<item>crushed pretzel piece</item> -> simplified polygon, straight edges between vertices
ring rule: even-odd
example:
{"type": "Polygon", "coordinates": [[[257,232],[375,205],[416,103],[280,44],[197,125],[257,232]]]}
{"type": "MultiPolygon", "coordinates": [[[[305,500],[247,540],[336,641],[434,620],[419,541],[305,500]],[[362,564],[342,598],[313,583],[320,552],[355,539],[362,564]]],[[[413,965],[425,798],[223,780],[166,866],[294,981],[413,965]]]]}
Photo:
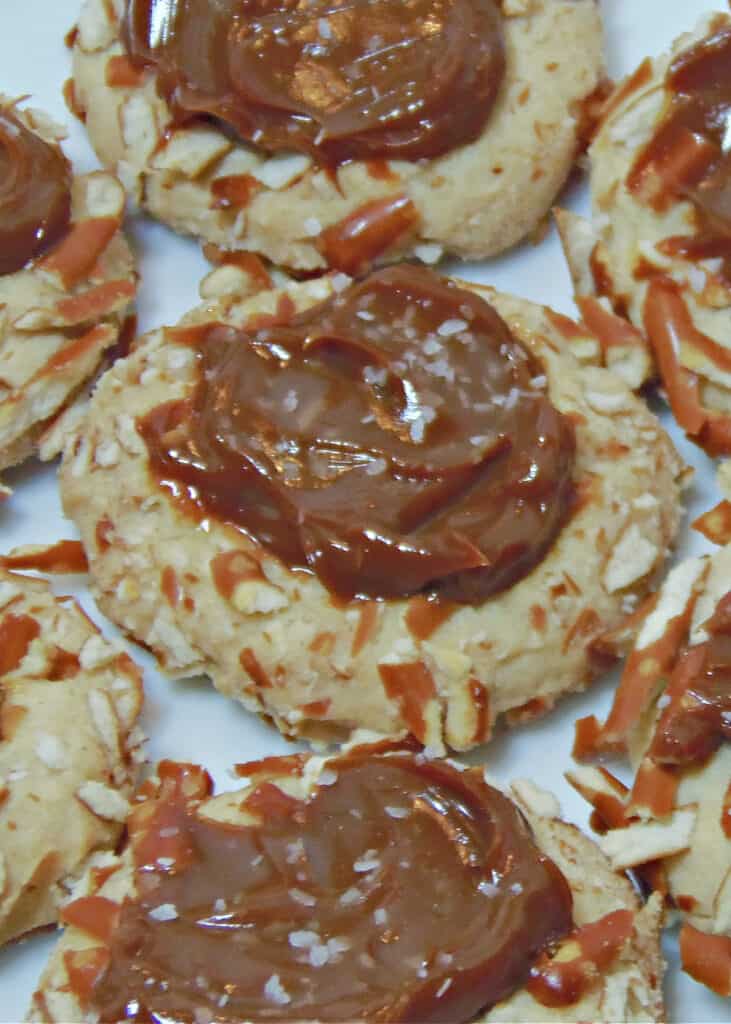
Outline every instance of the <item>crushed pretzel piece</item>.
{"type": "Polygon", "coordinates": [[[696,530],[713,543],[722,546],[731,542],[731,501],[724,499],[713,508],[699,517],[691,523],[691,528],[696,530]]]}
{"type": "Polygon", "coordinates": [[[680,932],[680,951],[683,970],[696,980],[721,996],[731,997],[731,937],[704,933],[685,923],[680,932]]]}

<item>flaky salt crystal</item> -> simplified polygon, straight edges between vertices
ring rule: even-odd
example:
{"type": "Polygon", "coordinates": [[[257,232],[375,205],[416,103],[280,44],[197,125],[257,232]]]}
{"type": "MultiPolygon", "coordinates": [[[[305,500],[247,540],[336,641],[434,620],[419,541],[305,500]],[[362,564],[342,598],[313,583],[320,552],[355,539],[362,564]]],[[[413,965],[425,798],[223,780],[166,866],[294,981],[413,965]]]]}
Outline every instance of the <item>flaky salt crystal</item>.
{"type": "Polygon", "coordinates": [[[440,324],[436,332],[443,337],[448,337],[467,329],[468,324],[465,320],[457,319],[448,319],[440,324]]]}
{"type": "Polygon", "coordinates": [[[378,869],[381,865],[381,861],[376,854],[376,851],[371,849],[367,851],[364,855],[356,860],[353,865],[353,870],[357,873],[363,873],[378,869]]]}
{"type": "Polygon", "coordinates": [[[161,922],[171,921],[178,918],[178,914],[176,906],[171,903],[165,903],[151,910],[148,915],[152,919],[161,922]]]}
{"type": "Polygon", "coordinates": [[[291,1002],[291,997],[287,992],[282,985],[278,974],[274,974],[268,980],[264,988],[264,995],[270,1001],[278,1005],[285,1005],[291,1002]]]}

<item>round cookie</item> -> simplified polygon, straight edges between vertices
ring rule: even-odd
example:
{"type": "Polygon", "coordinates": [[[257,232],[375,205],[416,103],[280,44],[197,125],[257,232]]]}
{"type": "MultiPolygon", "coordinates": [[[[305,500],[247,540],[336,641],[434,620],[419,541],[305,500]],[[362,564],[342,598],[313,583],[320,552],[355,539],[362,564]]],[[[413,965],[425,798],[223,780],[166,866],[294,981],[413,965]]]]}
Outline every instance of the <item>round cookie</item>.
{"type": "Polygon", "coordinates": [[[0,943],[57,921],[60,907],[74,884],[87,869],[101,864],[120,836],[141,757],[142,736],[136,725],[142,701],[142,674],[122,650],[104,638],[72,598],[55,598],[44,581],[0,570],[0,827],[0,943]]]}
{"type": "Polygon", "coordinates": [[[677,421],[688,435],[713,455],[731,452],[731,357],[729,350],[731,279],[725,261],[728,215],[723,208],[723,181],[728,172],[719,111],[731,109],[731,81],[728,70],[731,47],[731,16],[720,12],[706,16],[692,32],[677,39],[668,54],[646,59],[609,99],[590,150],[593,218],[591,225],[568,213],[559,218],[579,304],[587,320],[604,321],[608,335],[613,331],[635,345],[633,387],[658,372],[677,421]]]}
{"type": "Polygon", "coordinates": [[[658,422],[613,373],[577,364],[564,337],[566,321],[546,309],[475,285],[462,285],[490,301],[543,372],[539,381],[553,405],[575,425],[576,451],[572,474],[577,501],[565,526],[530,573],[482,604],[436,608],[422,597],[347,602],[335,600],[317,576],[295,570],[214,515],[196,516],[157,481],[138,422],[154,409],[192,394],[197,378],[188,329],[212,323],[264,326],[334,295],[347,295],[347,279],[337,275],[240,300],[234,296],[193,310],[178,329],[162,329],[143,338],[128,359],[118,362],[100,382],[81,432],[68,443],[60,476],[65,510],[77,522],[89,559],[95,595],[106,615],[156,654],[164,671],[177,676],[206,672],[219,690],[269,718],[287,735],[334,740],[360,727],[391,735],[408,730],[429,747],[464,749],[487,740],[499,715],[514,724],[548,711],[560,694],[585,686],[606,664],[598,639],[619,624],[648,590],[677,532],[682,465],[658,422]]]}
{"type": "Polygon", "coordinates": [[[484,782],[482,771],[403,753],[358,748],[339,758],[271,758],[240,767],[250,780],[246,788],[212,797],[211,781],[200,767],[163,762],[129,819],[129,842],[103,878],[88,877],[64,912],[67,927],[43,975],[28,1020],[45,1022],[86,1019],[118,1020],[123,1006],[171,1017],[201,1020],[277,1020],[407,1019],[453,1021],[651,1021],[663,1019],[659,934],[662,916],[657,896],[642,909],[626,878],[614,873],[594,844],[560,817],[556,799],[525,781],[505,796],[484,782]]]}
{"type": "Polygon", "coordinates": [[[351,160],[334,169],[320,169],[307,154],[278,152],[270,155],[220,129],[215,120],[171,127],[171,109],[158,93],[153,73],[130,63],[120,40],[120,23],[125,11],[124,1],[85,0],[73,45],[73,109],[83,118],[100,159],[119,174],[132,198],[177,231],[198,236],[224,249],[246,249],[278,264],[307,271],[331,266],[352,274],[367,260],[396,259],[407,253],[435,263],[445,251],[470,259],[489,256],[509,247],[539,226],[576,159],[594,93],[603,79],[602,35],[598,7],[594,0],[506,0],[502,5],[508,71],[487,124],[478,138],[444,155],[422,160],[351,160]]]}
{"type": "Polygon", "coordinates": [[[132,254],[120,230],[126,197],[118,180],[106,171],[74,176],[59,146],[65,132],[39,112],[0,96],[0,152],[5,176],[0,194],[0,237],[3,241],[0,268],[0,471],[35,453],[50,459],[62,448],[60,414],[69,410],[90,379],[96,375],[106,354],[118,341],[137,287],[132,254]],[[65,179],[50,198],[47,219],[36,232],[46,234],[47,244],[31,257],[26,235],[33,225],[19,222],[18,207],[44,194],[44,181],[35,181],[26,163],[37,172],[43,154],[56,167],[48,172],[65,179]],[[41,148],[41,154],[24,152],[25,145],[41,148]]]}
{"type": "Polygon", "coordinates": [[[597,841],[617,869],[636,868],[678,909],[684,921],[680,937],[681,960],[686,971],[721,995],[731,996],[731,728],[731,671],[728,657],[731,546],[713,555],[685,560],[670,572],[643,623],[626,666],[610,715],[601,730],[593,719],[583,721],[579,734],[591,751],[627,749],[636,775],[630,790],[604,771],[588,768],[573,771],[568,778],[596,807],[605,834],[597,841]]]}

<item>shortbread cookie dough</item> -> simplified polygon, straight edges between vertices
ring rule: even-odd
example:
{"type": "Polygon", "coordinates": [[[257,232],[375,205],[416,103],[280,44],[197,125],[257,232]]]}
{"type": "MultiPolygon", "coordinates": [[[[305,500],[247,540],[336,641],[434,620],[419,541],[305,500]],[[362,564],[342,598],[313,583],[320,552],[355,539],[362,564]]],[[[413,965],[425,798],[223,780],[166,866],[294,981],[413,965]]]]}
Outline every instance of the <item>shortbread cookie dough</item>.
{"type": "Polygon", "coordinates": [[[235,29],[243,4],[204,1],[171,5],[163,36],[146,0],[85,0],[73,45],[72,108],[85,122],[100,160],[116,171],[135,200],[178,231],[195,235],[224,248],[253,251],[280,265],[305,270],[333,267],[349,273],[408,254],[435,263],[445,250],[466,258],[482,258],[506,249],[539,226],[575,160],[603,74],[602,35],[598,5],[592,0],[421,0],[407,9],[389,0],[360,0],[345,12],[323,0],[304,8],[256,9],[247,31],[235,29]],[[180,53],[196,59],[180,71],[180,53]]]}
{"type": "MultiPolygon", "coordinates": [[[[726,201],[730,168],[726,130],[731,103],[731,16],[718,12],[705,18],[693,32],[678,39],[668,54],[645,60],[611,97],[591,150],[592,225],[564,216],[563,232],[580,303],[592,317],[609,319],[609,310],[626,318],[648,339],[656,367],[679,425],[711,454],[731,453],[731,265],[728,258],[729,212],[726,201]]],[[[646,377],[654,372],[646,361],[646,377]]]]}
{"type": "Polygon", "coordinates": [[[508,797],[486,783],[481,772],[399,751],[387,754],[361,748],[337,759],[273,758],[240,767],[251,779],[246,789],[212,796],[211,780],[200,767],[165,762],[128,819],[128,843],[102,880],[86,879],[86,892],[63,909],[67,928],[41,980],[29,1018],[34,1021],[171,1019],[231,1021],[288,1020],[551,1021],[662,1020],[659,898],[641,910],[627,880],[615,874],[593,844],[558,817],[554,799],[529,784],[517,785],[514,795],[525,800],[522,813],[508,797]]]}
{"type": "Polygon", "coordinates": [[[731,996],[731,687],[731,546],[716,554],[685,561],[672,570],[644,622],[629,659],[607,722],[599,730],[595,719],[580,722],[579,737],[587,751],[622,748],[628,750],[636,774],[631,791],[604,772],[589,768],[572,772],[571,781],[595,804],[604,834],[598,841],[616,868],[639,868],[651,885],[666,894],[685,920],[679,937],[683,969],[721,995],[731,996]]]}
{"type": "MultiPolygon", "coordinates": [[[[126,201],[120,181],[105,171],[75,176],[59,145],[65,132],[39,112],[0,96],[0,471],[37,452],[51,423],[74,402],[86,383],[96,374],[105,355],[117,342],[135,292],[136,281],[132,255],[120,229],[126,201]]],[[[47,459],[58,453],[53,443],[39,453],[47,459]]]]}
{"type": "Polygon", "coordinates": [[[137,774],[141,737],[136,725],[142,699],[141,673],[126,654],[102,636],[73,599],[55,598],[44,581],[0,570],[0,925],[0,943],[57,921],[60,906],[67,898],[74,883],[87,868],[99,866],[118,841],[137,774]]]}
{"type": "Polygon", "coordinates": [[[204,671],[220,690],[273,720],[285,734],[337,739],[360,727],[391,735],[407,730],[428,746],[466,749],[489,738],[495,719],[505,712],[513,723],[548,711],[560,694],[586,685],[606,664],[597,638],[618,624],[648,590],[677,532],[682,466],[658,422],[614,374],[576,363],[552,311],[473,285],[450,283],[421,267],[383,269],[353,287],[340,275],[198,308],[177,327],[150,333],[102,379],[80,434],[67,445],[61,479],[65,511],[77,522],[89,558],[95,594],[106,615],[156,654],[164,670],[179,677],[204,671]],[[321,301],[302,349],[302,311],[321,301]],[[263,376],[259,356],[273,365],[272,377],[263,376]]]}

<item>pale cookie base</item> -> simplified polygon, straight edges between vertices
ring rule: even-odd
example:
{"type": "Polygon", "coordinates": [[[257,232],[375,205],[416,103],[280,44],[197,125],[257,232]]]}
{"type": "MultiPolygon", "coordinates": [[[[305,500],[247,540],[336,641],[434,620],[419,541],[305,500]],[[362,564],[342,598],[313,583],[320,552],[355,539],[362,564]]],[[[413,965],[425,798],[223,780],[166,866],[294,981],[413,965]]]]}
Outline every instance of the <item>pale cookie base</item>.
{"type": "Polygon", "coordinates": [[[601,21],[595,0],[530,0],[524,3],[504,3],[509,73],[482,137],[448,155],[421,163],[390,161],[393,181],[374,178],[363,161],[349,164],[337,171],[337,185],[306,156],[291,154],[270,157],[207,126],[174,130],[163,144],[170,119],[169,109],[157,94],[151,73],[130,86],[108,86],[109,61],[124,54],[117,29],[123,0],[86,0],[79,21],[73,56],[74,108],[85,119],[91,140],[103,164],[115,169],[133,198],[177,231],[198,236],[227,249],[247,249],[285,266],[308,270],[327,266],[314,242],[321,230],[340,221],[363,204],[381,197],[407,195],[421,216],[417,231],[387,252],[389,261],[408,253],[434,263],[445,250],[473,260],[507,249],[539,225],[572,167],[580,145],[581,105],[601,81],[603,70],[601,21]],[[257,178],[263,188],[244,209],[215,209],[212,186],[218,177],[247,174],[257,178]]]}
{"type": "MultiPolygon", "coordinates": [[[[116,343],[137,287],[132,254],[121,230],[126,195],[118,180],[105,171],[74,177],[72,188],[72,222],[66,238],[80,237],[82,253],[95,255],[94,265],[82,275],[71,274],[63,240],[46,255],[17,272],[0,276],[0,471],[35,453],[50,459],[61,449],[43,444],[43,437],[53,420],[77,399],[85,384],[98,373],[106,351],[116,343]]],[[[55,147],[66,133],[38,111],[13,109],[25,125],[55,147]]],[[[3,107],[11,102],[0,95],[3,107]]]]}
{"type": "MultiPolygon", "coordinates": [[[[665,109],[664,76],[673,57],[709,32],[712,26],[731,24],[730,15],[718,12],[704,18],[693,31],[675,41],[671,52],[648,61],[648,71],[631,87],[631,78],[618,86],[621,101],[612,105],[590,149],[593,220],[591,225],[570,214],[565,220],[562,233],[577,295],[593,295],[596,289],[588,261],[591,252],[611,285],[612,297],[620,300],[633,324],[643,331],[643,308],[648,286],[647,277],[635,278],[636,267],[650,265],[679,284],[694,325],[729,353],[731,349],[731,290],[718,273],[718,260],[691,261],[659,252],[656,246],[669,236],[695,234],[693,206],[680,200],[661,214],[641,202],[627,189],[626,178],[638,155],[653,136],[665,109]]],[[[700,377],[700,402],[710,411],[731,412],[731,373],[692,345],[682,343],[677,354],[681,365],[700,377]]],[[[645,378],[652,374],[652,361],[647,361],[645,378]]]]}
{"type": "MultiPolygon", "coordinates": [[[[731,785],[731,745],[726,743],[702,765],[683,771],[671,814],[657,818],[647,811],[641,820],[621,829],[612,829],[597,841],[618,868],[633,867],[654,860],[663,860],[670,893],[688,923],[700,931],[712,934],[731,936],[731,840],[722,827],[724,801],[731,785]]],[[[701,642],[708,638],[700,626],[712,615],[717,603],[731,588],[731,545],[713,555],[687,560],[673,569],[660,590],[659,602],[640,632],[635,650],[640,652],[663,635],[669,621],[695,602],[689,632],[681,642],[682,646],[701,642]]],[[[629,739],[630,756],[635,770],[639,767],[652,739],[660,711],[658,703],[664,692],[663,679],[629,739]]],[[[595,769],[573,770],[571,777],[582,791],[590,793],[603,785],[595,769]]]]}
{"type": "MultiPolygon", "coordinates": [[[[658,947],[663,916],[659,901],[655,897],[642,909],[626,878],[612,871],[606,858],[580,830],[558,818],[561,810],[553,797],[530,783],[516,783],[508,793],[518,803],[531,824],[538,847],[556,862],[569,884],[574,898],[574,921],[578,927],[595,921],[615,910],[628,909],[634,912],[634,933],[602,974],[577,1003],[557,1009],[547,1008],[522,989],[475,1020],[477,1024],[492,1022],[547,1022],[592,1021],[597,1023],[663,1021],[662,976],[665,967],[658,947]]],[[[27,1021],[47,1023],[93,1021],[93,1014],[87,1015],[68,989],[64,953],[92,948],[100,944],[78,928],[69,927],[61,938],[40,981],[27,1021]]],[[[120,867],[98,890],[88,875],[75,895],[99,894],[118,903],[133,892],[134,881],[128,849],[116,861],[120,867]]],[[[257,784],[267,778],[295,797],[304,797],[311,791],[324,767],[337,770],[337,759],[326,761],[312,757],[305,768],[305,780],[273,775],[274,768],[256,777],[257,784]]],[[[244,826],[255,819],[240,809],[242,790],[213,797],[201,804],[200,815],[244,826]]],[[[570,939],[558,944],[557,957],[572,958],[570,939]]]]}
{"type": "MultiPolygon", "coordinates": [[[[135,419],[163,402],[189,394],[194,384],[194,354],[163,329],[147,336],[130,358],[119,362],[103,377],[78,436],[68,443],[60,479],[65,510],[77,523],[89,558],[95,594],[105,614],[156,654],[164,671],[179,677],[205,671],[221,691],[273,720],[286,735],[341,740],[358,726],[391,736],[411,727],[420,740],[436,749],[466,749],[488,738],[495,719],[505,712],[513,723],[547,711],[562,693],[584,687],[599,670],[590,649],[599,634],[618,625],[650,587],[678,530],[680,461],[656,418],[607,370],[579,366],[544,308],[473,285],[464,285],[487,296],[544,368],[552,402],[575,420],[578,448],[575,473],[581,504],[542,562],[523,580],[479,607],[462,606],[425,641],[413,640],[405,622],[409,601],[355,603],[338,609],[316,577],[290,571],[238,531],[212,520],[198,528],[154,481],[135,419]],[[412,697],[394,701],[386,695],[378,666],[420,663],[434,686],[434,696],[422,704],[412,697]],[[234,559],[239,552],[245,579],[252,557],[259,560],[267,581],[247,579],[225,597],[214,583],[215,559],[234,559]],[[484,688],[484,703],[473,697],[477,683],[484,688]]],[[[283,292],[271,291],[239,302],[235,298],[199,308],[184,318],[186,323],[218,320],[241,325],[254,313],[273,311],[283,292]]],[[[300,310],[348,282],[342,275],[293,286],[287,292],[300,310]]]]}
{"type": "Polygon", "coordinates": [[[58,911],[78,876],[118,841],[136,777],[142,736],[136,726],[142,700],[142,675],[126,654],[103,637],[72,599],[56,599],[45,582],[0,570],[0,628],[8,616],[33,620],[41,630],[15,668],[0,676],[2,738],[0,742],[0,944],[57,920],[58,911]]]}

